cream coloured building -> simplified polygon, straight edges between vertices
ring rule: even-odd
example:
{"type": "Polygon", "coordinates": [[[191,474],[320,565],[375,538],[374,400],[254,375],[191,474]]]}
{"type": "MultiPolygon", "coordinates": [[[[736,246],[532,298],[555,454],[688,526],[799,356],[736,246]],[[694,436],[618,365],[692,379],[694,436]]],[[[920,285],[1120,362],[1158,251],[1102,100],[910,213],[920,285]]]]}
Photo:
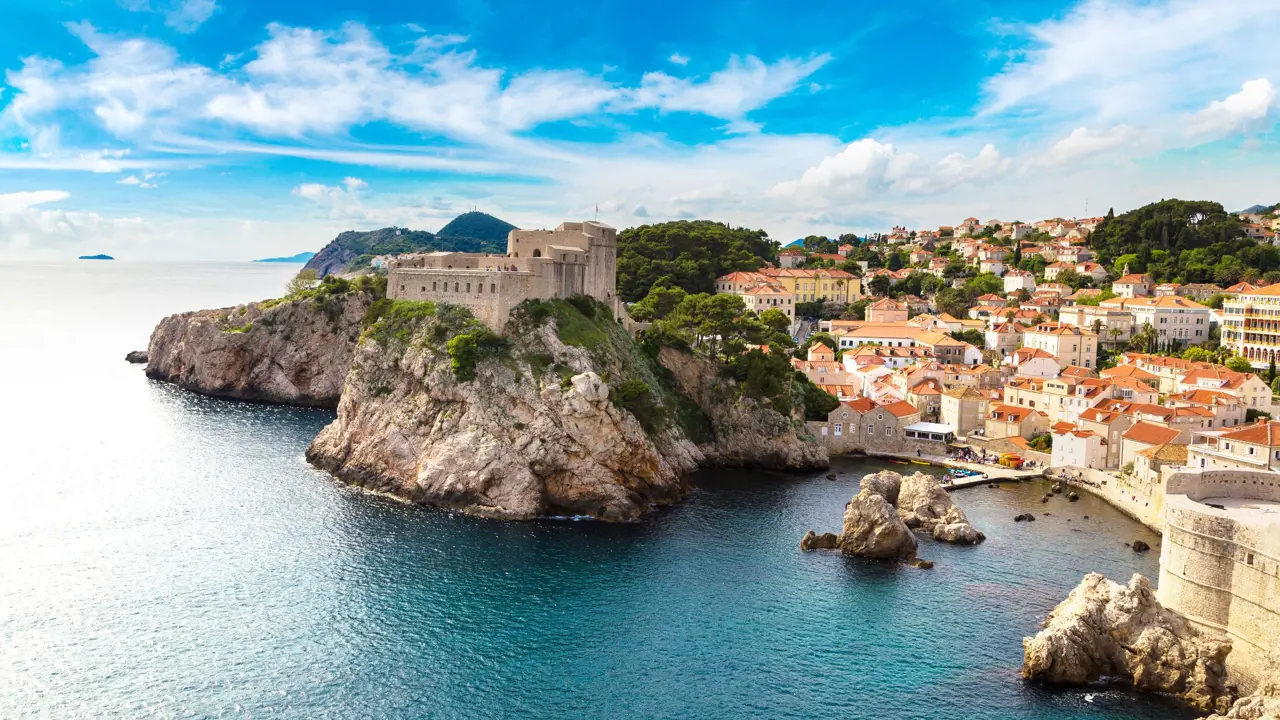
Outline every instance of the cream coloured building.
{"type": "Polygon", "coordinates": [[[567,298],[585,294],[611,307],[617,318],[624,312],[616,292],[616,230],[602,222],[564,222],[554,230],[511,230],[508,237],[508,251],[505,255],[472,253],[436,252],[400,256],[388,262],[388,296],[393,299],[438,301],[467,307],[477,318],[500,333],[514,306],[528,299],[567,298]]]}
{"type": "Polygon", "coordinates": [[[1280,348],[1280,284],[1245,291],[1223,303],[1222,314],[1221,342],[1223,346],[1231,348],[1236,354],[1245,357],[1255,367],[1262,368],[1267,367],[1280,348]]]}
{"type": "Polygon", "coordinates": [[[1098,336],[1091,331],[1060,322],[1046,322],[1029,328],[1023,333],[1023,347],[1039,348],[1055,356],[1064,366],[1075,365],[1087,368],[1096,368],[1098,336]]]}

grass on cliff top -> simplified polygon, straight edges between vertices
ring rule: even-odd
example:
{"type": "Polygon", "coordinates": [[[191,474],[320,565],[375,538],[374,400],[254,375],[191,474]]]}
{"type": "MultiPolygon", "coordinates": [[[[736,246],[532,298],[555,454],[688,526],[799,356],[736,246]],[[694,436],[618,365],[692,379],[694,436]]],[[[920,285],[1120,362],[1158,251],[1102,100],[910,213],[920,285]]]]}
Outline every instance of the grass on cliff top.
{"type": "Polygon", "coordinates": [[[565,344],[582,348],[589,352],[598,371],[611,388],[610,398],[617,406],[630,412],[651,435],[674,422],[691,439],[699,443],[713,441],[714,432],[709,418],[698,406],[678,391],[674,377],[653,355],[645,351],[613,317],[610,308],[586,296],[577,296],[569,299],[531,300],[523,302],[515,310],[507,333],[528,334],[534,328],[549,320],[555,321],[558,338],[565,344]]]}
{"type": "Polygon", "coordinates": [[[464,382],[474,380],[478,363],[489,357],[506,357],[510,344],[507,339],[494,333],[464,307],[430,301],[389,300],[385,298],[374,303],[365,316],[366,327],[361,339],[369,338],[385,349],[407,348],[416,338],[422,347],[446,351],[450,358],[452,371],[458,380],[464,382]]]}

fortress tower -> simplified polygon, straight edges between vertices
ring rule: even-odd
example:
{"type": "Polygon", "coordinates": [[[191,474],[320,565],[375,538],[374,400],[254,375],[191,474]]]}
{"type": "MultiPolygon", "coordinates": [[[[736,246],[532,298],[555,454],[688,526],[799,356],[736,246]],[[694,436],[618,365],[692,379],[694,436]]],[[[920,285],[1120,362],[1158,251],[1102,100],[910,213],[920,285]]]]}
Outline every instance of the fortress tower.
{"type": "Polygon", "coordinates": [[[509,233],[507,255],[439,252],[401,256],[388,263],[388,296],[394,299],[429,300],[465,306],[495,331],[501,332],[513,308],[528,299],[568,298],[577,295],[588,295],[609,306],[617,318],[623,314],[616,287],[617,232],[613,227],[594,221],[561,223],[555,230],[513,230],[509,233]]]}

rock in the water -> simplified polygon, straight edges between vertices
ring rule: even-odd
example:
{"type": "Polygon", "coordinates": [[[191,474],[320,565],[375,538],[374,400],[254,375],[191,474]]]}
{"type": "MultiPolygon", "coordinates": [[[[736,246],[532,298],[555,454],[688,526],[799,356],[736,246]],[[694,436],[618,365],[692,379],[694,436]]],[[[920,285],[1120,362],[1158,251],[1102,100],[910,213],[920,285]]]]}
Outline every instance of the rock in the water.
{"type": "Polygon", "coordinates": [[[907,562],[912,567],[920,569],[932,569],[934,565],[933,561],[917,558],[915,558],[907,562]]]}
{"type": "Polygon", "coordinates": [[[908,527],[920,529],[931,534],[935,539],[946,542],[965,544],[976,544],[985,540],[985,535],[973,528],[963,511],[956,506],[951,497],[933,476],[922,473],[917,473],[901,479],[897,505],[898,513],[908,527]]]}
{"type": "Polygon", "coordinates": [[[1129,678],[1138,689],[1175,695],[1201,709],[1225,711],[1232,699],[1226,685],[1224,660],[1231,647],[1227,639],[1203,632],[1178,613],[1165,609],[1156,599],[1149,580],[1135,574],[1126,587],[1092,572],[1049,614],[1042,629],[1034,638],[1024,638],[1023,676],[1029,679],[1066,684],[1085,684],[1104,678],[1129,678]]]}
{"type": "Polygon", "coordinates": [[[837,479],[837,475],[834,473],[829,473],[826,475],[826,479],[830,481],[834,481],[837,479]]]}
{"type": "Polygon", "coordinates": [[[812,530],[808,530],[800,542],[800,549],[805,552],[820,549],[834,549],[838,547],[839,543],[839,536],[833,533],[827,533],[817,534],[812,530]]]}
{"type": "Polygon", "coordinates": [[[895,472],[886,470],[881,472],[867,475],[860,480],[860,488],[869,489],[885,498],[892,505],[897,506],[902,482],[902,476],[895,472]]]}
{"type": "Polygon", "coordinates": [[[125,357],[126,362],[134,364],[146,364],[148,361],[148,353],[145,351],[132,351],[127,353],[125,357]]]}
{"type": "Polygon", "coordinates": [[[1136,540],[1132,543],[1131,547],[1134,552],[1145,552],[1151,549],[1148,543],[1142,540],[1136,540]]]}
{"type": "Polygon", "coordinates": [[[1014,522],[1035,522],[1035,516],[1031,513],[1022,513],[1014,517],[1014,522]]]}
{"type": "Polygon", "coordinates": [[[869,487],[864,487],[846,506],[842,532],[839,538],[839,548],[843,554],[876,559],[908,559],[914,557],[917,547],[917,542],[913,534],[886,498],[869,487]]]}
{"type": "Polygon", "coordinates": [[[1072,491],[1067,494],[1068,501],[1075,502],[1079,500],[1079,496],[1076,492],[1072,491]]]}
{"type": "Polygon", "coordinates": [[[1063,484],[1060,482],[1055,482],[1051,488],[1051,493],[1058,494],[1063,492],[1064,488],[1063,484]]]}

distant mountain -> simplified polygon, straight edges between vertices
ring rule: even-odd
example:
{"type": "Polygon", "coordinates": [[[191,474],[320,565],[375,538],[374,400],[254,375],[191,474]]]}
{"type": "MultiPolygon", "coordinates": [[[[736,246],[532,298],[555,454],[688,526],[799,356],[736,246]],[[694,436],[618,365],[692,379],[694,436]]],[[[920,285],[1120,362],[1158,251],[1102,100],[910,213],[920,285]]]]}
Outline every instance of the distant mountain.
{"type": "Polygon", "coordinates": [[[306,263],[305,268],[313,269],[322,277],[328,274],[366,268],[373,257],[380,255],[443,250],[461,252],[505,253],[507,232],[516,227],[490,215],[478,212],[469,212],[461,215],[442,228],[439,234],[391,227],[367,232],[349,231],[341,233],[306,263]]]}
{"type": "Polygon", "coordinates": [[[95,255],[82,255],[77,259],[84,260],[114,260],[115,258],[109,255],[103,254],[99,254],[95,255]]]}
{"type": "Polygon", "coordinates": [[[492,246],[487,252],[505,252],[508,234],[515,226],[483,212],[468,212],[459,216],[442,228],[437,234],[439,238],[452,240],[459,239],[468,239],[492,246]]]}
{"type": "Polygon", "coordinates": [[[790,248],[804,248],[803,239],[797,239],[784,246],[790,248]]]}
{"type": "Polygon", "coordinates": [[[1240,211],[1238,214],[1263,214],[1275,211],[1280,205],[1259,205],[1261,204],[1251,206],[1240,211]]]}
{"type": "Polygon", "coordinates": [[[277,257],[254,260],[253,262],[260,263],[304,263],[315,257],[317,253],[309,251],[304,251],[288,257],[277,257]]]}

